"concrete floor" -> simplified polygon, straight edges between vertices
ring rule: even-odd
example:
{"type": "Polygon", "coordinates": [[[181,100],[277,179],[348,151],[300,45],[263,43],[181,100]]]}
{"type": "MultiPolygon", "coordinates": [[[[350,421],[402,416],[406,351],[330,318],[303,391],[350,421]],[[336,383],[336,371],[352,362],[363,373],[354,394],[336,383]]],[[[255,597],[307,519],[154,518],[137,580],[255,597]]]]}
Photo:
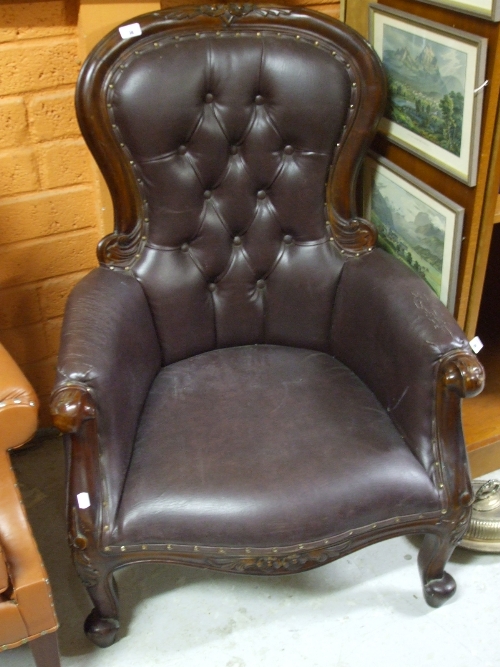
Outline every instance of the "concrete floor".
{"type": "MultiPolygon", "coordinates": [[[[82,625],[91,605],[70,561],[64,518],[64,467],[61,441],[53,440],[13,454],[13,461],[37,539],[50,577],[61,627],[59,633],[63,667],[153,667],[327,667],[422,667],[498,667],[500,660],[500,555],[478,554],[457,548],[448,569],[458,582],[457,596],[441,609],[429,609],[422,597],[416,561],[419,539],[398,538],[378,544],[313,571],[287,577],[267,578],[215,573],[188,568],[163,565],[132,566],[117,574],[121,603],[121,628],[118,642],[108,649],[98,649],[83,636],[82,625]]],[[[28,646],[0,654],[0,667],[30,667],[34,665],[28,646]]],[[[499,478],[500,470],[490,476],[499,478]]]]}

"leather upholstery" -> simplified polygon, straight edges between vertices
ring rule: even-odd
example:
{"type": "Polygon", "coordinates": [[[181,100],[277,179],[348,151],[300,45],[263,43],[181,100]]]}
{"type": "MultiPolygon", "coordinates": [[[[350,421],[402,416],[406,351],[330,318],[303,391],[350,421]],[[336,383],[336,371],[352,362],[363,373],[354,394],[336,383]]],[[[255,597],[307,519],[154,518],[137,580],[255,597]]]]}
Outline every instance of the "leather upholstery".
{"type": "Polygon", "coordinates": [[[56,424],[67,434],[69,530],[76,565],[95,606],[85,625],[88,636],[101,647],[113,642],[118,628],[118,605],[112,583],[112,571],[130,562],[161,560],[241,572],[274,574],[313,567],[372,542],[407,532],[427,532],[420,563],[427,602],[436,606],[453,594],[452,580],[443,568],[466,523],[471,488],[460,424],[460,398],[481,390],[482,370],[452,316],[418,276],[374,245],[377,234],[370,223],[357,218],[355,207],[357,174],[384,107],[385,82],[381,65],[371,48],[348,28],[307,10],[225,5],[166,10],[139,17],[142,35],[127,42],[115,30],[103,39],[84,64],[77,88],[77,111],[83,133],[109,185],[115,208],[115,230],[98,244],[99,267],[81,281],[67,301],[52,408],[56,424]],[[80,494],[88,494],[89,504],[79,505],[80,494]]]}
{"type": "Polygon", "coordinates": [[[0,637],[0,649],[14,648],[28,641],[36,640],[45,635],[56,631],[58,627],[49,582],[22,503],[14,474],[10,462],[8,450],[22,445],[33,435],[37,422],[38,401],[32,388],[8,352],[0,344],[0,637]]]}
{"type": "Polygon", "coordinates": [[[351,86],[344,67],[326,51],[285,36],[219,38],[214,34],[201,40],[192,35],[176,42],[170,38],[145,45],[139,57],[132,51],[111,79],[112,92],[108,97],[117,138],[125,145],[148,208],[148,242],[133,271],[144,288],[161,342],[164,364],[218,347],[262,343],[305,346],[324,351],[329,349],[330,313],[341,263],[330,241],[330,230],[326,227],[324,182],[349,109],[351,86]]]}
{"type": "Polygon", "coordinates": [[[399,517],[427,512],[440,513],[439,494],[392,424],[390,418],[369,390],[348,368],[326,353],[282,346],[254,345],[214,351],[166,366],[153,382],[142,416],[112,540],[116,544],[173,543],[266,547],[321,540],[391,518],[395,510],[399,517]],[[368,425],[363,417],[370,414],[368,425]]]}

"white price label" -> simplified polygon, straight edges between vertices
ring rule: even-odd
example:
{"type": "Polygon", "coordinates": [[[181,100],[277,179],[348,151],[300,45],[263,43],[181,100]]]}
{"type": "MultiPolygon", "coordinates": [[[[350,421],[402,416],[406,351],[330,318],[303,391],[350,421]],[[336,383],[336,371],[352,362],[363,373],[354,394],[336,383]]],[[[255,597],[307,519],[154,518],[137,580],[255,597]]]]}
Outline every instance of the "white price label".
{"type": "Polygon", "coordinates": [[[122,39],[127,39],[138,36],[142,35],[142,30],[139,23],[132,23],[118,28],[122,39]]]}
{"type": "Polygon", "coordinates": [[[484,346],[482,342],[478,336],[476,336],[470,341],[470,345],[473,351],[477,354],[484,346]]]}
{"type": "Polygon", "coordinates": [[[84,492],[77,494],[77,499],[78,505],[80,509],[86,509],[91,506],[90,505],[90,498],[88,493],[87,492],[84,492]]]}

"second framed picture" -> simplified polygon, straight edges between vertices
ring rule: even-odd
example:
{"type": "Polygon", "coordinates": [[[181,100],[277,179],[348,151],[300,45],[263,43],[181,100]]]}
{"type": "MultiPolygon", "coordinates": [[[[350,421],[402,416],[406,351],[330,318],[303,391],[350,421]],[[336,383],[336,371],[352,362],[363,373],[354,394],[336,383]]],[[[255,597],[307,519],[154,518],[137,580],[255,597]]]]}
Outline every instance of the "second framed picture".
{"type": "Polygon", "coordinates": [[[364,163],[363,176],[363,215],[375,224],[379,233],[379,245],[397,257],[422,277],[453,314],[455,304],[464,209],[386,159],[370,152],[364,163]]]}
{"type": "Polygon", "coordinates": [[[470,186],[476,185],[487,43],[484,38],[383,6],[371,4],[370,9],[370,39],[386,70],[389,86],[387,107],[378,129],[390,140],[470,186]]]}
{"type": "Polygon", "coordinates": [[[423,2],[446,7],[464,13],[487,19],[493,21],[500,21],[500,0],[420,0],[423,2]]]}

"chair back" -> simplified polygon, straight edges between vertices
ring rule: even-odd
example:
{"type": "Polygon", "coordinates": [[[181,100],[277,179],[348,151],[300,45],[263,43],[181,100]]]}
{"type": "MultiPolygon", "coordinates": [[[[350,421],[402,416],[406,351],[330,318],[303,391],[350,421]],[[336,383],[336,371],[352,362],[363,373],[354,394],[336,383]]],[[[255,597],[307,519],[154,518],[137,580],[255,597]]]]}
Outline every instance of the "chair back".
{"type": "Polygon", "coordinates": [[[385,84],[376,57],[362,39],[344,26],[310,12],[248,7],[209,7],[157,12],[141,24],[142,36],[127,41],[114,32],[98,46],[85,65],[78,84],[77,102],[81,127],[108,181],[115,204],[116,232],[101,243],[101,260],[119,270],[132,271],[145,290],[162,348],[164,364],[216,348],[261,343],[288,345],[330,351],[331,317],[336,288],[344,260],[332,236],[332,225],[353,225],[355,176],[379,115],[385,84]]]}

